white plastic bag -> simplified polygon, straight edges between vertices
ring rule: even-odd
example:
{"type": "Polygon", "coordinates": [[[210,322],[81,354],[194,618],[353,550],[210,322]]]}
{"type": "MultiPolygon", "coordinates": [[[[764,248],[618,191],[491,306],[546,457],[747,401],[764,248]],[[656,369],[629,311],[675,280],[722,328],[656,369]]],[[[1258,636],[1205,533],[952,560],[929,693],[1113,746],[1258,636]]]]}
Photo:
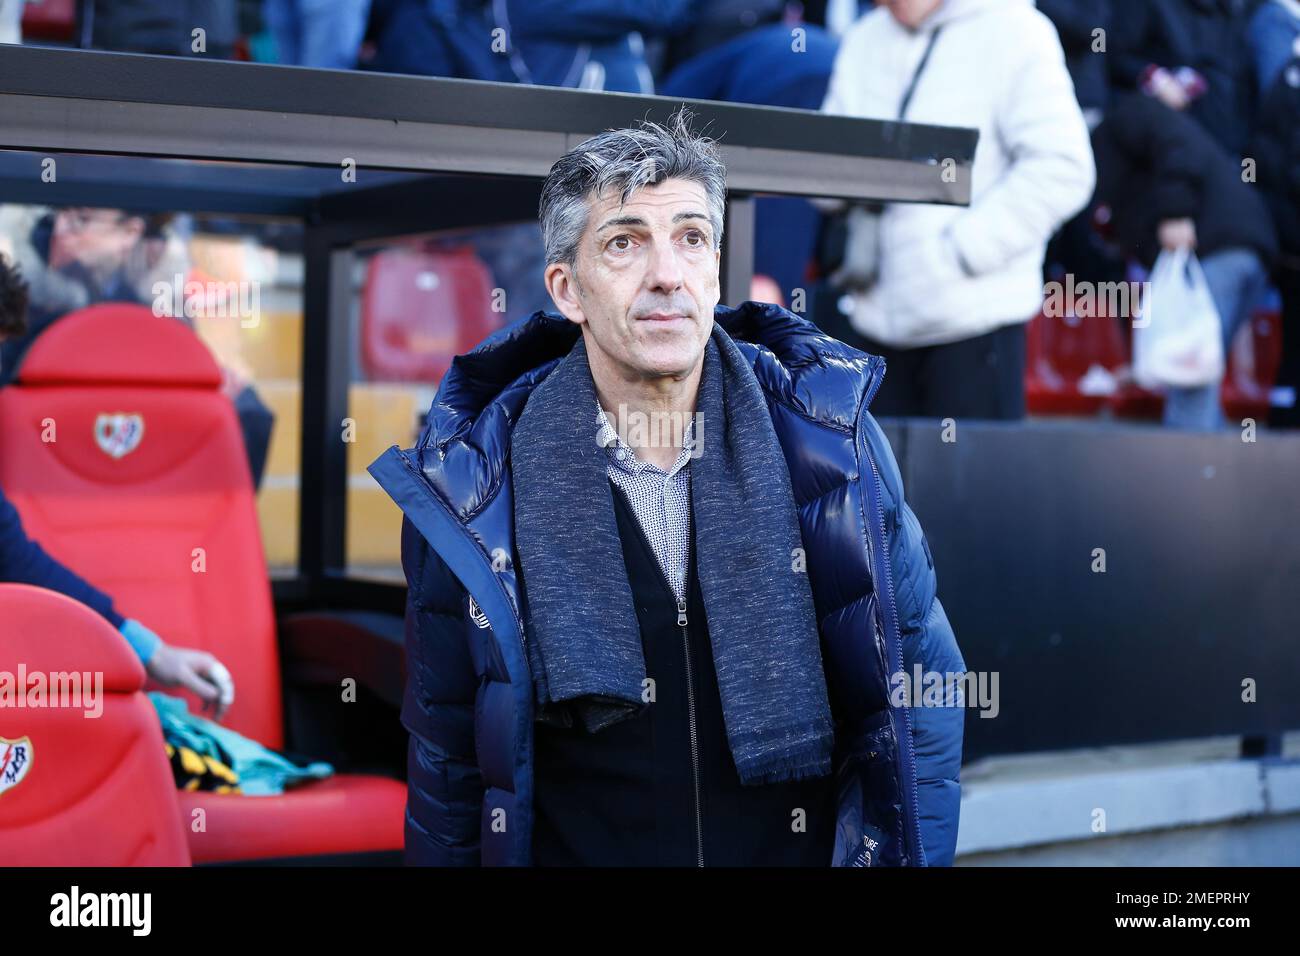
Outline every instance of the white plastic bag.
{"type": "Polygon", "coordinates": [[[1163,250],[1154,264],[1133,330],[1133,375],[1138,384],[1149,389],[1204,386],[1218,383],[1223,377],[1225,360],[1222,341],[1222,323],[1198,259],[1189,249],[1163,250]]]}

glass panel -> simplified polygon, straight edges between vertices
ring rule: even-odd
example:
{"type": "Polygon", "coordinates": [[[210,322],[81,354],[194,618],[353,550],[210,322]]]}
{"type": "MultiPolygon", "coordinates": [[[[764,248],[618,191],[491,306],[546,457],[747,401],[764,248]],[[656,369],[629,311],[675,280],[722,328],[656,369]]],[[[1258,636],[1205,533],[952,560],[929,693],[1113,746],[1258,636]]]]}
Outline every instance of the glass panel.
{"type": "Polygon", "coordinates": [[[296,575],[298,558],[299,452],[302,343],[302,280],[301,227],[295,222],[237,217],[193,215],[183,212],[139,213],[113,208],[0,204],[0,253],[17,262],[29,286],[29,335],[7,345],[0,383],[16,372],[20,349],[69,312],[97,302],[135,302],[190,325],[210,348],[226,376],[222,391],[234,402],[254,470],[262,471],[257,503],[267,561],[273,576],[296,575]]]}
{"type": "Polygon", "coordinates": [[[498,328],[537,309],[554,309],[542,283],[544,260],[539,226],[534,221],[463,231],[449,231],[391,240],[357,250],[351,318],[352,356],[349,415],[355,424],[348,450],[346,559],[348,575],[400,582],[404,580],[400,563],[400,512],[365,468],[393,443],[407,449],[415,444],[441,379],[454,356],[468,351],[498,328]]]}

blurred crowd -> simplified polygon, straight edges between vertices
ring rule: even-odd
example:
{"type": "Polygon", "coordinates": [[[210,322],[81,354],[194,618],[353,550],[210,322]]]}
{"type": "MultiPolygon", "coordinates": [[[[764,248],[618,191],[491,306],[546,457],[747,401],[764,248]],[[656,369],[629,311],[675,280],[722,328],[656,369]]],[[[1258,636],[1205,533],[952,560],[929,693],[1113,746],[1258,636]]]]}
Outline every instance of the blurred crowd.
{"type": "MultiPolygon", "coordinates": [[[[758,199],[755,265],[769,297],[788,305],[804,301],[814,320],[840,338],[887,357],[891,371],[872,407],[878,413],[1017,419],[1025,415],[1026,326],[1042,311],[1045,281],[1106,282],[1146,276],[1163,249],[1195,253],[1221,323],[1225,354],[1255,310],[1280,301],[1283,354],[1270,394],[1269,424],[1294,428],[1300,358],[1300,0],[717,0],[46,0],[38,6],[0,0],[0,41],[71,42],[103,49],[537,84],[804,108],[838,114],[979,128],[970,205],[854,204],[771,196],[758,199]]],[[[501,281],[541,274],[540,243],[533,223],[478,250],[501,281]]],[[[1165,423],[1181,428],[1223,428],[1217,385],[1168,389],[1165,423]]],[[[550,308],[539,283],[518,299],[529,307],[550,308]]],[[[32,288],[37,331],[41,289],[32,288]]]]}

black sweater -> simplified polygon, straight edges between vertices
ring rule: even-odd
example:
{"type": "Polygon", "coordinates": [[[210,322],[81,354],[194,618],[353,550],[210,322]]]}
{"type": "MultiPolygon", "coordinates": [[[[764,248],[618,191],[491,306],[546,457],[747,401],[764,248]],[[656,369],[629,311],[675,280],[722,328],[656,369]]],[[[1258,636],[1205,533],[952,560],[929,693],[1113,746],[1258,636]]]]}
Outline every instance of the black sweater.
{"type": "Polygon", "coordinates": [[[1196,121],[1144,95],[1132,94],[1117,99],[1092,136],[1098,176],[1095,201],[1111,206],[1113,236],[1118,243],[1149,267],[1158,254],[1157,227],[1160,220],[1190,217],[1196,222],[1198,255],[1202,257],[1230,247],[1251,247],[1268,264],[1276,254],[1276,238],[1259,183],[1243,182],[1241,163],[1222,150],[1196,121]]]}
{"type": "Polygon", "coordinates": [[[654,699],[638,714],[594,734],[538,722],[535,727],[533,864],[540,865],[650,866],[830,866],[834,841],[834,788],[831,776],[756,786],[741,786],[728,745],[692,540],[685,627],[680,626],[676,599],[623,492],[611,482],[625,563],[640,625],[647,676],[654,681],[654,699]],[[796,830],[797,809],[804,809],[805,828],[796,830]]]}

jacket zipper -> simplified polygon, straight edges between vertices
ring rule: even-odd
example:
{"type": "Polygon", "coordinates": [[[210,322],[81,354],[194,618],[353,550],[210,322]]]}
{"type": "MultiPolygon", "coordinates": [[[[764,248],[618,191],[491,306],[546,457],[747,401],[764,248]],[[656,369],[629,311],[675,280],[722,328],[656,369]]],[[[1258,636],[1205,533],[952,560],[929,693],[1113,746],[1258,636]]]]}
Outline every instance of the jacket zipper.
{"type": "MultiPolygon", "coordinates": [[[[668,593],[675,600],[677,612],[676,625],[681,628],[686,666],[688,714],[693,780],[697,866],[704,867],[703,832],[698,737],[693,680],[693,672],[690,649],[686,600],[677,596],[658,561],[657,557],[634,509],[624,493],[624,498],[633,514],[637,530],[658,572],[658,576],[668,593]]],[[[689,594],[690,578],[689,559],[683,584],[684,593],[689,594]]],[[[615,485],[618,493],[623,494],[622,489],[615,485]]]]}
{"type": "MultiPolygon", "coordinates": [[[[877,563],[885,580],[889,606],[896,608],[896,596],[887,549],[887,534],[881,497],[882,479],[868,442],[863,440],[861,444],[867,456],[876,485],[872,498],[883,551],[877,563]]],[[[919,796],[917,790],[915,767],[915,757],[912,751],[912,736],[910,707],[905,703],[902,709],[906,740],[900,740],[900,754],[907,753],[911,756],[912,770],[910,776],[904,771],[905,781],[911,796],[911,830],[915,848],[914,854],[917,865],[925,865],[922,839],[919,824],[919,796]]],[[[870,388],[862,406],[864,414],[879,386],[882,376],[878,376],[870,388]]],[[[894,642],[896,672],[902,672],[901,639],[894,642]]],[[[879,607],[879,613],[885,617],[885,607],[879,607]]]]}
{"type": "MultiPolygon", "coordinates": [[[[479,545],[475,547],[478,554],[485,559],[489,576],[495,583],[510,611],[510,621],[514,626],[524,674],[528,675],[529,664],[526,646],[526,633],[522,618],[500,576],[492,565],[492,560],[479,545]]],[[[408,456],[405,451],[399,448],[397,454],[424,495],[434,507],[449,515],[471,541],[476,541],[473,537],[431,486],[421,467],[408,456]]],[[[523,862],[531,862],[531,832],[526,832],[527,839],[514,841],[516,847],[524,847],[517,852],[523,862]]],[[[473,596],[468,583],[464,584],[466,592],[473,596]]],[[[531,831],[530,825],[525,827],[525,831],[531,831]]],[[[512,689],[515,681],[511,677],[512,689]]]]}
{"type": "Polygon", "coordinates": [[[686,661],[688,708],[693,775],[695,808],[697,854],[697,866],[704,867],[702,820],[699,769],[698,739],[696,722],[690,647],[687,627],[686,600],[679,599],[677,604],[678,612],[677,623],[681,627],[686,661]]]}

